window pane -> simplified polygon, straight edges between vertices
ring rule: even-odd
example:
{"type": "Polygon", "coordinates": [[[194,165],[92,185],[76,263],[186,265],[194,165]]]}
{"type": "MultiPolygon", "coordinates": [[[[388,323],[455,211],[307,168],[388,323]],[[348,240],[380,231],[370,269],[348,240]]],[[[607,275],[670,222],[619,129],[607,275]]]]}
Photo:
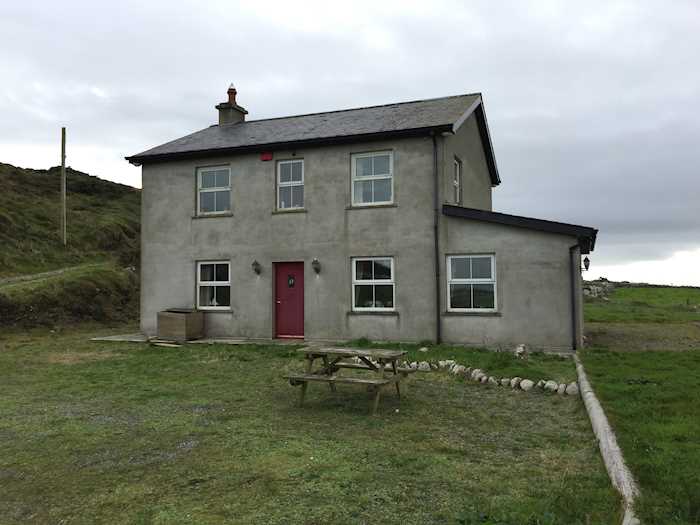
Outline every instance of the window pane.
{"type": "Polygon", "coordinates": [[[304,185],[291,186],[292,194],[292,207],[304,207],[304,185]]]}
{"type": "Polygon", "coordinates": [[[230,193],[229,189],[224,191],[210,192],[215,194],[215,210],[220,212],[221,211],[230,211],[230,193]]]}
{"type": "Polygon", "coordinates": [[[290,185],[285,187],[279,187],[279,202],[278,207],[281,209],[289,208],[292,206],[291,195],[291,189],[290,185]]]}
{"type": "Polygon", "coordinates": [[[279,165],[280,173],[280,182],[290,182],[291,180],[291,171],[292,171],[290,163],[282,163],[279,165]]]}
{"type": "Polygon", "coordinates": [[[216,306],[230,306],[230,286],[217,286],[215,290],[215,298],[216,306]]]}
{"type": "Polygon", "coordinates": [[[200,286],[199,293],[199,306],[203,307],[210,306],[214,306],[215,288],[211,286],[200,286]]]}
{"type": "Polygon", "coordinates": [[[391,179],[382,179],[373,181],[374,187],[374,195],[373,202],[386,202],[391,201],[391,179]]]}
{"type": "Polygon", "coordinates": [[[473,284],[473,308],[486,308],[490,309],[494,308],[494,284],[473,284]]]}
{"type": "Polygon", "coordinates": [[[215,187],[216,183],[216,177],[215,172],[201,172],[201,188],[208,188],[215,187]]]}
{"type": "Polygon", "coordinates": [[[450,259],[451,263],[451,279],[464,279],[471,278],[471,273],[470,269],[469,258],[465,257],[454,257],[450,259]]]}
{"type": "Polygon", "coordinates": [[[373,285],[356,285],[355,288],[354,306],[360,308],[369,308],[373,306],[373,285]]]}
{"type": "Polygon", "coordinates": [[[372,181],[355,181],[354,184],[354,203],[363,203],[372,202],[372,181]]]}
{"type": "Polygon", "coordinates": [[[471,308],[471,285],[465,284],[452,284],[450,287],[450,308],[471,308]]]}
{"type": "Polygon", "coordinates": [[[224,281],[224,282],[229,280],[229,268],[227,264],[215,264],[216,274],[215,272],[216,277],[215,280],[218,281],[224,281]]]}
{"type": "Polygon", "coordinates": [[[391,259],[379,259],[373,261],[374,265],[374,279],[378,280],[381,279],[391,280],[391,259]]]}
{"type": "Polygon", "coordinates": [[[356,176],[360,177],[364,176],[368,176],[372,175],[372,157],[360,157],[355,159],[356,163],[356,176]]]}
{"type": "Polygon", "coordinates": [[[215,172],[216,176],[216,187],[229,187],[229,174],[228,170],[221,170],[215,172]]]}
{"type": "Polygon", "coordinates": [[[215,192],[201,192],[200,195],[200,212],[211,212],[215,211],[215,192]]]}
{"type": "Polygon", "coordinates": [[[386,175],[390,174],[390,157],[387,153],[383,155],[379,155],[374,157],[373,170],[373,175],[386,175]]]}
{"type": "Polygon", "coordinates": [[[472,278],[485,279],[489,279],[492,277],[491,268],[491,257],[472,257],[472,278]]]}
{"type": "Polygon", "coordinates": [[[393,308],[393,285],[375,285],[375,307],[380,308],[393,308]]]}
{"type": "Polygon", "coordinates": [[[295,162],[291,164],[291,180],[294,181],[301,182],[302,178],[302,162],[295,162]]]}
{"type": "Polygon", "coordinates": [[[200,281],[213,281],[215,274],[215,264],[200,264],[200,281]]]}
{"type": "Polygon", "coordinates": [[[362,260],[364,261],[355,261],[355,265],[356,271],[355,276],[356,280],[372,280],[372,261],[362,260]]]}

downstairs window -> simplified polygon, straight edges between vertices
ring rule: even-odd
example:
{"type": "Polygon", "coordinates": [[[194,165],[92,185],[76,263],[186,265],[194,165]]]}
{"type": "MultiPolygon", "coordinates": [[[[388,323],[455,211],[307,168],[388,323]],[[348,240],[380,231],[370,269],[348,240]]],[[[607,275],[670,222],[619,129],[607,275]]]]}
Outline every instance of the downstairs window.
{"type": "Polygon", "coordinates": [[[448,257],[448,311],[496,311],[496,288],[495,255],[456,255],[448,257]]]}
{"type": "Polygon", "coordinates": [[[353,291],[353,311],[394,311],[395,287],[393,265],[393,257],[371,257],[369,258],[356,258],[352,259],[353,271],[352,275],[353,291]]]}
{"type": "Polygon", "coordinates": [[[207,261],[197,263],[197,308],[203,310],[226,310],[230,309],[230,263],[227,261],[207,261]]]}

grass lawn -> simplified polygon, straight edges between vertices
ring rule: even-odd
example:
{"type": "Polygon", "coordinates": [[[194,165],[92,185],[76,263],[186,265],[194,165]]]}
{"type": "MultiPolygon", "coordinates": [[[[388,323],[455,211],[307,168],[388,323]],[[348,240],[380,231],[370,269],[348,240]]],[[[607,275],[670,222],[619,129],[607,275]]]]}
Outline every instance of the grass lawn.
{"type": "Polygon", "coordinates": [[[87,340],[95,328],[53,333],[46,331],[5,333],[0,340],[0,366],[3,376],[0,404],[0,511],[3,523],[223,523],[327,523],[594,524],[619,523],[619,500],[607,478],[580,399],[471,384],[444,373],[414,373],[400,405],[392,394],[383,395],[379,417],[370,418],[367,392],[346,386],[334,396],[322,385],[310,385],[305,408],[296,407],[298,391],[280,378],[284,370],[300,369],[303,364],[291,346],[186,345],[180,348],[165,348],[133,343],[97,343],[87,340]]]}
{"type": "Polygon", "coordinates": [[[585,309],[587,319],[596,319],[596,323],[586,323],[590,346],[581,356],[592,384],[601,401],[615,431],[627,462],[640,486],[641,494],[637,511],[644,524],[700,524],[700,313],[692,306],[700,303],[700,290],[684,288],[622,288],[615,291],[609,303],[601,301],[587,302],[585,309]],[[629,303],[627,312],[621,306],[629,303]]]}

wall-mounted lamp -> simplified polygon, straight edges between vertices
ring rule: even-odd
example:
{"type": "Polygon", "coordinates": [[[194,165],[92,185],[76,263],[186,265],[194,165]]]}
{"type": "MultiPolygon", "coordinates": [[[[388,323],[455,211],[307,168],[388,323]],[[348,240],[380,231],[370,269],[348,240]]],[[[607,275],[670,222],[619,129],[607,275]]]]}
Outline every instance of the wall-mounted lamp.
{"type": "Polygon", "coordinates": [[[254,272],[259,275],[261,272],[261,268],[262,270],[260,263],[256,260],[254,260],[251,266],[254,272]]]}
{"type": "Polygon", "coordinates": [[[321,264],[316,257],[312,261],[311,265],[316,274],[319,274],[321,270],[321,264]]]}
{"type": "Polygon", "coordinates": [[[590,259],[586,256],[583,261],[584,267],[586,271],[589,269],[590,265],[590,259]]]}

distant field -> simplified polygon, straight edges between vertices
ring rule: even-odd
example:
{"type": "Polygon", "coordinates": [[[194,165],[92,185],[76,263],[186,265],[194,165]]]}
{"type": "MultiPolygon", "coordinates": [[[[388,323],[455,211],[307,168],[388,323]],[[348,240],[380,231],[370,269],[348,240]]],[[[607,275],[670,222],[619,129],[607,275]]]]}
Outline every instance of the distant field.
{"type": "Polygon", "coordinates": [[[687,525],[700,523],[700,315],[696,308],[700,300],[700,289],[663,287],[659,288],[617,288],[608,302],[599,300],[588,301],[585,306],[587,323],[588,347],[581,355],[594,388],[601,400],[615,430],[627,461],[640,486],[642,494],[637,509],[644,524],[687,525]]]}
{"type": "Polygon", "coordinates": [[[700,321],[700,288],[650,287],[621,287],[615,289],[608,302],[602,299],[587,299],[585,306],[585,314],[587,322],[604,322],[681,323],[691,321],[700,321]]]}

